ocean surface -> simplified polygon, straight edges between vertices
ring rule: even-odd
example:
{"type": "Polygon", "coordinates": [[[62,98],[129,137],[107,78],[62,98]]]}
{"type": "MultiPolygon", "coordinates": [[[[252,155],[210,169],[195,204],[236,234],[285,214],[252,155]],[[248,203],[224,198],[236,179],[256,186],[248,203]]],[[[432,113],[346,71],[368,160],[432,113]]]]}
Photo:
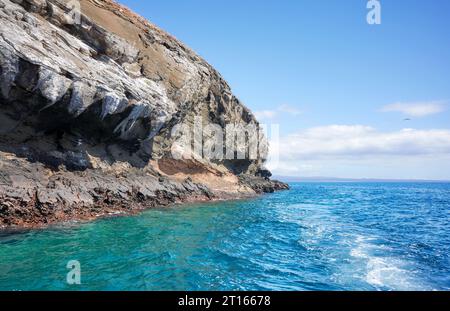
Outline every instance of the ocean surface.
{"type": "Polygon", "coordinates": [[[67,224],[43,230],[15,233],[0,233],[0,290],[450,290],[450,184],[438,183],[292,183],[292,190],[250,200],[174,207],[147,211],[139,216],[110,218],[83,224],[67,224]],[[80,264],[81,285],[69,285],[66,280],[67,262],[77,260],[80,264]]]}

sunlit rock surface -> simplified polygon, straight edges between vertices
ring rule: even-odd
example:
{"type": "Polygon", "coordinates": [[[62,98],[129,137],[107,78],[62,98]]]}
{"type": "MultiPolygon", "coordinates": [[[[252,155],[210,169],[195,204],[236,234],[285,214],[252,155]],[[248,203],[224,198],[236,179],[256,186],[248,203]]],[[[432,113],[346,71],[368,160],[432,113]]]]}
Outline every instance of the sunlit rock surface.
{"type": "Polygon", "coordinates": [[[20,226],[29,227],[75,219],[90,219],[112,213],[128,213],[151,207],[183,202],[242,197],[287,188],[283,183],[269,181],[270,174],[263,168],[264,155],[252,160],[210,160],[199,157],[191,160],[174,160],[170,154],[174,139],[170,134],[175,125],[193,126],[195,117],[202,117],[204,123],[214,123],[223,128],[228,124],[260,126],[253,115],[232,93],[228,85],[210,65],[174,38],[115,2],[106,0],[81,0],[79,12],[75,1],[51,0],[0,0],[0,227],[20,226]]]}

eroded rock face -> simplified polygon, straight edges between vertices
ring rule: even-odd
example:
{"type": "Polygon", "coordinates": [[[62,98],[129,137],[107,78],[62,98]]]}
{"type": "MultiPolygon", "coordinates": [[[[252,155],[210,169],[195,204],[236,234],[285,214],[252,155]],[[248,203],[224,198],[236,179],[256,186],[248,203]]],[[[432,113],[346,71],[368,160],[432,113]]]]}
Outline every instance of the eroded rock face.
{"type": "Polygon", "coordinates": [[[228,124],[259,125],[250,111],[239,102],[221,76],[207,63],[175,39],[125,8],[109,0],[81,0],[81,11],[74,10],[74,1],[62,0],[0,0],[0,176],[0,226],[24,226],[77,218],[89,218],[111,212],[134,210],[188,200],[212,199],[219,195],[247,195],[260,191],[270,192],[282,186],[269,181],[269,173],[262,169],[263,157],[253,160],[196,161],[174,165],[178,170],[167,172],[167,167],[158,162],[170,158],[173,139],[170,134],[175,125],[183,124],[193,126],[195,116],[201,116],[205,122],[215,123],[224,128],[228,124]],[[214,182],[214,178],[227,180],[222,189],[214,182]],[[195,168],[186,174],[185,167],[195,168]],[[263,181],[265,186],[258,185],[257,179],[263,181]],[[209,189],[213,184],[215,191],[209,189]],[[243,178],[233,177],[238,174],[243,178]]]}

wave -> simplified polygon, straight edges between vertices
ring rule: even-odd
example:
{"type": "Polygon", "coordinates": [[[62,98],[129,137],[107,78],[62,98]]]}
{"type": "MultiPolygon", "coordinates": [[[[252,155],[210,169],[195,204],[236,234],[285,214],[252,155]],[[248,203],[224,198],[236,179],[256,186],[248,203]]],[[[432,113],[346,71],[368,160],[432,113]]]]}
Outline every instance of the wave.
{"type": "Polygon", "coordinates": [[[417,291],[432,290],[421,280],[416,276],[412,264],[399,258],[392,256],[381,256],[373,253],[391,253],[392,249],[384,245],[378,245],[372,242],[376,239],[374,238],[358,236],[355,241],[355,247],[351,249],[350,254],[352,257],[365,262],[365,281],[376,289],[381,290],[410,291],[417,291]]]}

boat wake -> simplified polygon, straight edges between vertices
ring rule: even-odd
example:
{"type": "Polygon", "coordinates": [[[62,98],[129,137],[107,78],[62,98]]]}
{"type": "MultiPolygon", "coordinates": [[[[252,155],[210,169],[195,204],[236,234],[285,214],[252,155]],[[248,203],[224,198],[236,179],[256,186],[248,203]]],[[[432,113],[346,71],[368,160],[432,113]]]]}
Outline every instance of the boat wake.
{"type": "Polygon", "coordinates": [[[373,244],[374,238],[358,236],[355,241],[355,247],[351,249],[350,255],[361,262],[365,267],[364,277],[366,282],[379,290],[412,291],[432,290],[418,278],[413,268],[411,263],[396,257],[384,255],[393,251],[389,246],[373,244]]]}

